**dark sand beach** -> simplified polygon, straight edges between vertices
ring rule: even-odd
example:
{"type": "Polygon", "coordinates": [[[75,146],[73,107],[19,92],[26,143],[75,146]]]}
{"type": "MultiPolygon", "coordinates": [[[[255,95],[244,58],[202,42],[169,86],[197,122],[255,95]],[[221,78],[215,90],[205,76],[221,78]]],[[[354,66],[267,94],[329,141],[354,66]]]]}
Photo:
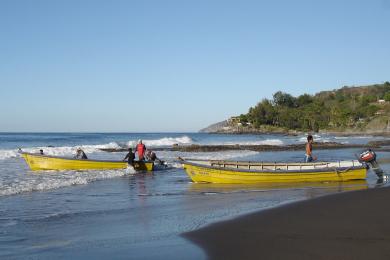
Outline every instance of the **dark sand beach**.
{"type": "Polygon", "coordinates": [[[198,230],[183,234],[186,238],[203,248],[210,259],[359,259],[390,259],[390,188],[377,188],[368,190],[350,192],[332,195],[286,205],[252,214],[235,219],[214,224],[198,230]]]}

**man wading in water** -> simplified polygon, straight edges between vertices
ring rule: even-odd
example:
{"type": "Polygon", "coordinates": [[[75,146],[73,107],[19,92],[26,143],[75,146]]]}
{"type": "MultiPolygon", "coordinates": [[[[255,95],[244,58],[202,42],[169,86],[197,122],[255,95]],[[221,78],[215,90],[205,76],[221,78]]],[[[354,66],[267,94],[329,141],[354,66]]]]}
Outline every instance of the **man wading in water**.
{"type": "Polygon", "coordinates": [[[80,147],[79,149],[78,147],[77,152],[74,158],[77,159],[88,159],[88,158],[85,153],[80,147]]]}
{"type": "Polygon", "coordinates": [[[128,165],[135,167],[134,166],[135,154],[133,153],[131,148],[129,148],[128,151],[129,151],[128,153],[123,160],[124,161],[128,160],[126,161],[128,161],[128,165]]]}
{"type": "Polygon", "coordinates": [[[313,137],[312,135],[308,135],[307,139],[306,148],[305,161],[306,163],[311,162],[317,160],[317,157],[312,155],[312,149],[313,137]]]}

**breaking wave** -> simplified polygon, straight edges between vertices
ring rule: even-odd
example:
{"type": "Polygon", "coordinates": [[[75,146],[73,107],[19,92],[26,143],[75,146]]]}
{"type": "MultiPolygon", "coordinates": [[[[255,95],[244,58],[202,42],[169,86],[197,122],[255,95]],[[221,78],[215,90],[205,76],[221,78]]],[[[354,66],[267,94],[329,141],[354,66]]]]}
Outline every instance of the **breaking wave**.
{"type": "MultiPolygon", "coordinates": [[[[229,142],[222,143],[225,145],[237,145],[235,144],[242,145],[274,145],[279,146],[284,145],[284,142],[282,140],[278,139],[265,139],[267,140],[253,141],[247,141],[229,142]]],[[[217,145],[218,145],[218,143],[214,144],[217,145]]]]}
{"type": "MultiPolygon", "coordinates": [[[[44,146],[28,148],[23,148],[23,151],[33,153],[38,153],[40,149],[43,149],[45,154],[55,156],[70,156],[75,154],[78,147],[82,148],[87,154],[101,152],[101,149],[119,149],[124,148],[133,147],[137,144],[138,140],[133,140],[123,143],[111,142],[106,144],[90,145],[67,146],[51,147],[44,147],[44,146]]],[[[188,145],[193,143],[193,141],[189,136],[185,136],[173,138],[171,137],[165,137],[160,139],[148,140],[143,140],[143,142],[146,146],[153,147],[167,147],[171,146],[175,144],[184,145],[188,145]]],[[[3,160],[11,158],[19,157],[18,149],[10,149],[8,150],[0,150],[0,160],[3,160]]]]}
{"type": "Polygon", "coordinates": [[[18,154],[17,150],[0,150],[0,160],[1,160],[17,157],[18,155],[18,154]]]}
{"type": "MultiPolygon", "coordinates": [[[[327,143],[332,142],[331,137],[323,137],[319,135],[313,135],[314,141],[320,143],[327,143]]],[[[304,143],[308,142],[307,141],[307,136],[304,136],[299,138],[299,142],[304,143]]]]}
{"type": "MultiPolygon", "coordinates": [[[[45,154],[55,156],[69,156],[75,154],[78,147],[82,148],[86,153],[90,153],[99,152],[100,149],[109,148],[115,149],[122,148],[116,143],[111,141],[111,143],[99,145],[87,145],[73,146],[51,147],[43,147],[23,148],[24,152],[34,153],[38,153],[41,148],[45,154]]],[[[19,157],[18,149],[14,149],[10,150],[0,150],[0,160],[12,158],[19,157]]]]}
{"type": "MultiPolygon", "coordinates": [[[[193,143],[193,141],[190,137],[186,136],[181,136],[183,137],[174,137],[176,138],[170,137],[165,137],[160,139],[148,140],[143,140],[143,142],[146,146],[155,147],[166,147],[171,146],[176,144],[181,145],[188,145],[193,143]]],[[[138,141],[139,140],[132,140],[127,143],[127,147],[132,147],[136,145],[138,141]]]]}
{"type": "Polygon", "coordinates": [[[94,181],[119,177],[130,174],[134,173],[134,169],[127,169],[123,170],[117,170],[95,171],[60,171],[62,172],[54,171],[49,171],[34,173],[27,176],[22,176],[18,179],[14,179],[11,183],[2,183],[0,187],[0,196],[4,196],[22,193],[26,192],[50,190],[74,185],[87,184],[94,181]]]}

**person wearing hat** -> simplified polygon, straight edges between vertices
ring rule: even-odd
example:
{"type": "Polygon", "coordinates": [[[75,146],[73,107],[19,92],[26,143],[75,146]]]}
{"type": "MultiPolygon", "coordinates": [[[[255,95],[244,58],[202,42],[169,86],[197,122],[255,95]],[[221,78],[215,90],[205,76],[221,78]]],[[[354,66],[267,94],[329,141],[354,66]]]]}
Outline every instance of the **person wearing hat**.
{"type": "Polygon", "coordinates": [[[73,158],[78,159],[88,159],[86,155],[83,150],[79,147],[77,150],[76,156],[73,158]]]}
{"type": "Polygon", "coordinates": [[[142,140],[139,140],[137,145],[135,149],[135,153],[139,153],[138,154],[139,161],[143,161],[144,159],[146,148],[146,147],[142,142],[142,140]]]}

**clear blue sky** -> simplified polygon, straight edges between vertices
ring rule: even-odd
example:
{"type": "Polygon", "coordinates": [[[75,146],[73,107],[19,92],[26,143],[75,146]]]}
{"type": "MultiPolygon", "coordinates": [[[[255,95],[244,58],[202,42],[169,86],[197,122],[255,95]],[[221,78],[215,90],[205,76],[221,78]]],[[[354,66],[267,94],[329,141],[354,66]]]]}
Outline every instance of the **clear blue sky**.
{"type": "Polygon", "coordinates": [[[360,85],[390,81],[390,4],[389,0],[345,1],[248,1],[158,0],[152,1],[46,0],[0,0],[0,131],[123,131],[130,132],[195,131],[210,124],[244,112],[263,98],[270,98],[274,92],[280,90],[296,95],[338,88],[344,85],[360,85]]]}

